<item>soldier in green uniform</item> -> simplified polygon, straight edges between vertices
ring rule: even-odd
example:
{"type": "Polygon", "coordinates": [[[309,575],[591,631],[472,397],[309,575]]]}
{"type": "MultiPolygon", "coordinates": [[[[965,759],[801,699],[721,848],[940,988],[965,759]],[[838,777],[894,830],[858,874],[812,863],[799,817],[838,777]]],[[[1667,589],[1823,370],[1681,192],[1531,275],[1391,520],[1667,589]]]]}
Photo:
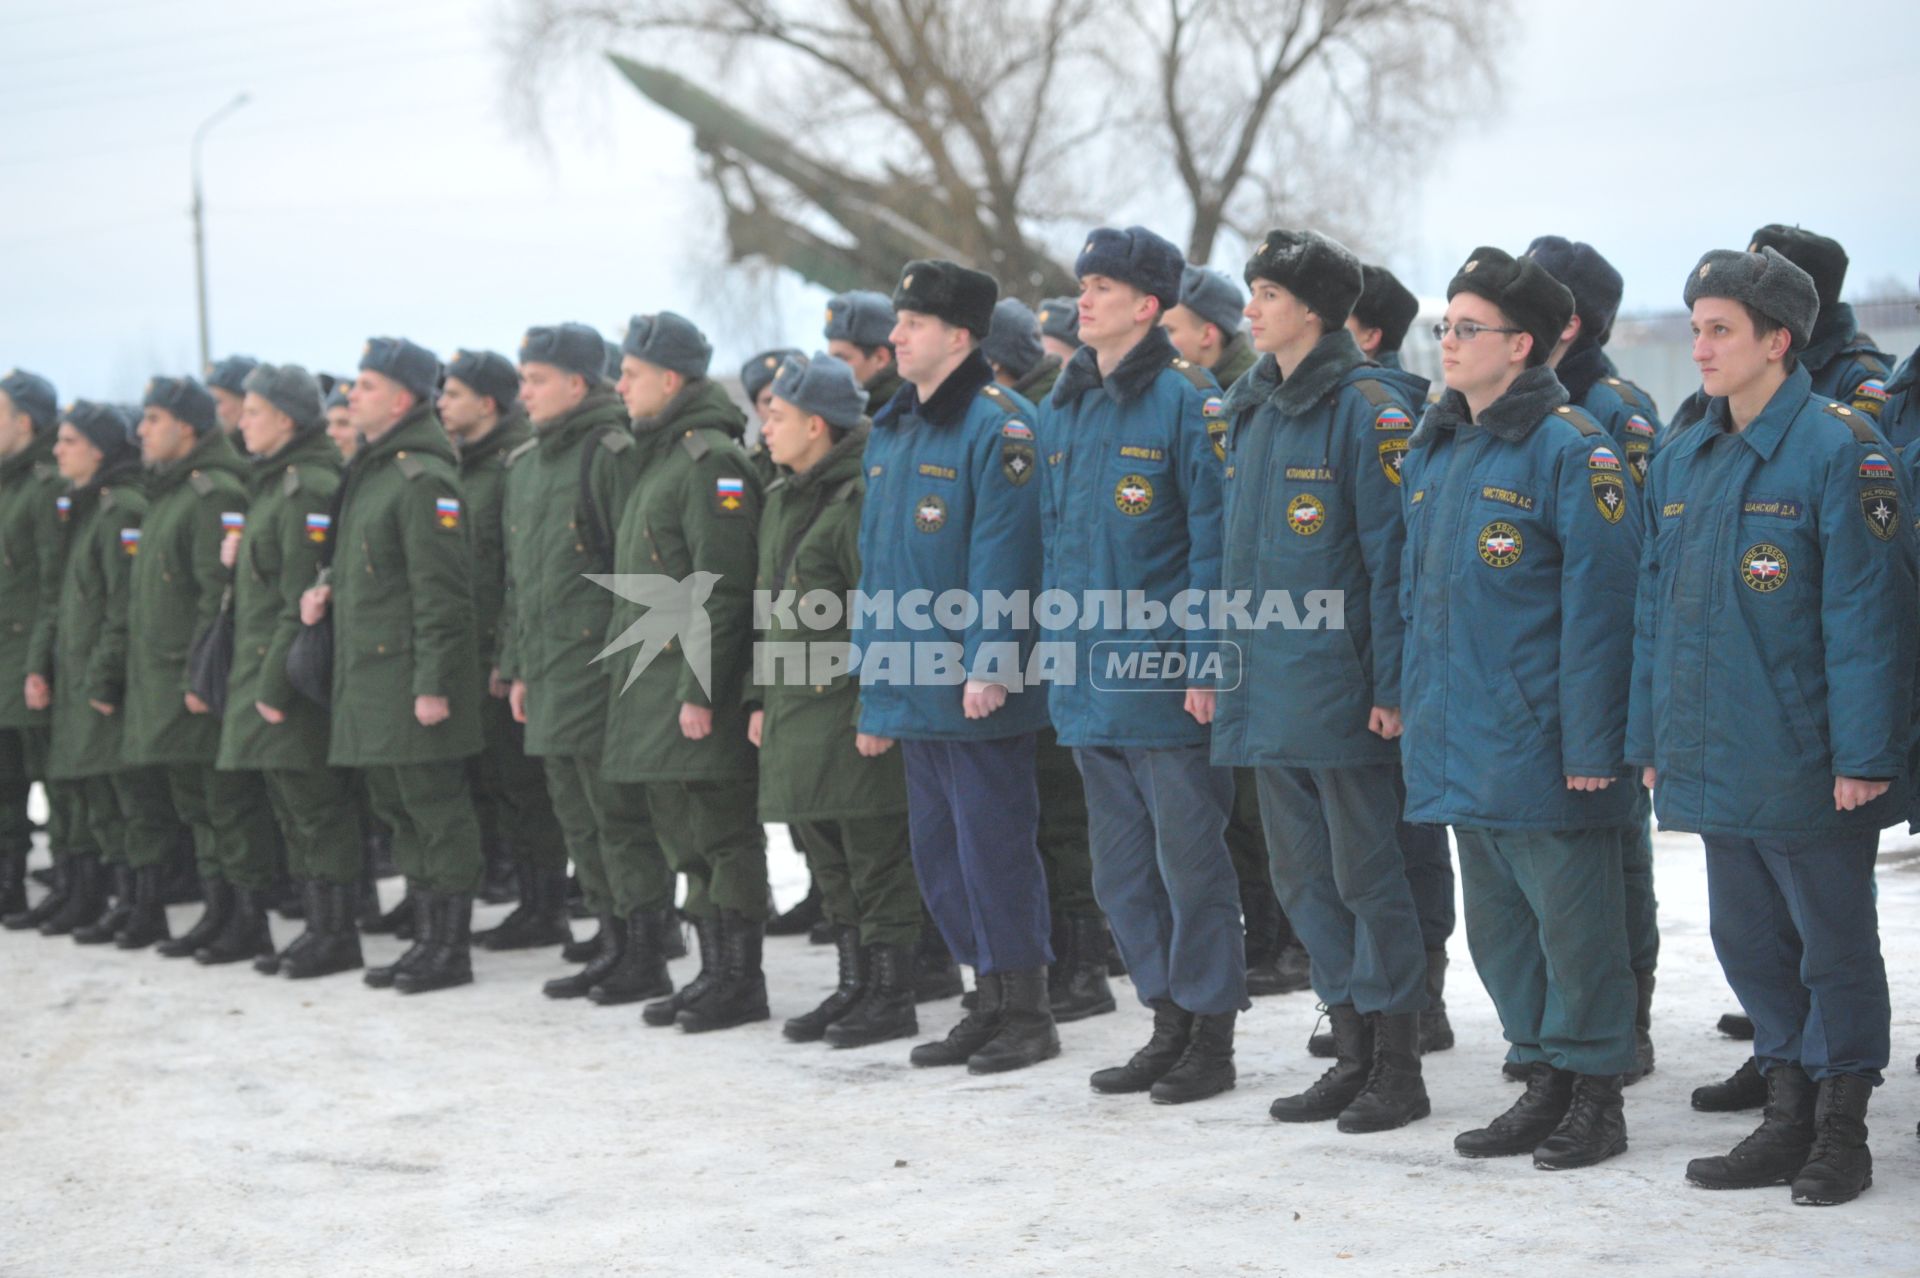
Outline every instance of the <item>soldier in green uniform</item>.
{"type": "Polygon", "coordinates": [[[222,770],[258,773],[288,847],[291,875],[303,885],[305,929],[283,952],[255,959],[256,970],[304,979],[360,968],[363,962],[354,915],[361,854],[352,775],[327,765],[329,726],[327,710],[297,693],[287,675],[287,655],[296,635],[299,597],[315,578],[332,535],[331,512],[342,466],[328,437],[318,383],[302,367],[259,364],[247,376],[239,429],[251,459],[250,499],[243,533],[223,541],[233,572],[234,653],[217,765],[222,770]]]}
{"type": "MultiPolygon", "coordinates": [[[[594,661],[606,639],[614,596],[587,575],[613,572],[613,538],[640,465],[623,406],[602,380],[602,337],[584,324],[568,323],[528,329],[520,348],[521,395],[533,420],[533,438],[510,454],[506,498],[506,561],[510,622],[500,661],[514,716],[525,725],[525,749],[541,760],[556,813],[589,909],[601,919],[597,945],[580,971],[545,983],[546,996],[618,1004],[672,992],[661,950],[671,919],[673,883],[641,793],[605,782],[599,770],[607,723],[609,666],[594,661]]],[[[564,867],[548,860],[537,867],[539,912],[500,939],[542,945],[567,936],[564,867]]]]}
{"type": "Polygon", "coordinates": [[[1240,321],[1246,302],[1245,292],[1225,273],[1190,264],[1183,269],[1179,303],[1167,311],[1160,324],[1184,359],[1211,371],[1222,389],[1227,389],[1256,363],[1258,355],[1242,330],[1240,321]]]}
{"type": "Polygon", "coordinates": [[[756,529],[762,494],[740,442],[745,419],[720,385],[707,377],[712,348],[689,320],[664,312],[634,317],[625,335],[620,393],[632,418],[641,471],[616,530],[615,575],[685,594],[686,628],[704,651],[688,652],[679,633],[662,630],[668,609],[617,599],[608,628],[610,706],[602,771],[608,782],[642,785],[655,830],[673,868],[688,879],[684,909],[699,937],[701,973],[679,992],[647,1006],[642,1017],[651,1025],[678,1023],[691,1032],[719,1029],[769,1017],[761,955],[768,896],[765,833],[756,816],[755,752],[747,737],[742,692],[749,674],[756,529]]]}
{"type": "MultiPolygon", "coordinates": [[[[743,363],[740,372],[741,387],[751,409],[757,433],[748,451],[756,476],[765,488],[779,477],[779,470],[768,452],[763,433],[771,401],[771,388],[774,377],[782,363],[790,356],[802,353],[792,348],[776,348],[760,352],[743,363]]],[[[783,915],[769,922],[768,934],[782,934],[775,927],[787,918],[783,915]]],[[[818,890],[810,887],[807,899],[813,902],[816,919],[818,912],[818,890]]],[[[791,932],[804,931],[813,924],[809,921],[805,926],[786,929],[791,932]]]]}
{"type": "Polygon", "coordinates": [[[844,610],[827,625],[810,625],[794,600],[826,594],[846,602],[859,585],[858,535],[863,497],[862,457],[870,424],[863,414],[867,396],[845,363],[820,353],[788,358],[774,380],[765,441],[776,462],[789,472],[770,489],[760,531],[757,589],[771,605],[762,611],[754,681],[749,690],[749,738],[760,750],[760,812],[763,819],[789,821],[821,891],[838,956],[838,986],[818,1007],[786,1022],[782,1033],[795,1043],[825,1040],[835,1047],[863,1046],[918,1033],[914,1003],[914,959],[921,923],[920,897],[910,857],[906,791],[900,751],[866,758],[855,747],[859,682],[847,672],[828,673],[851,641],[844,610]]]}
{"type": "Polygon", "coordinates": [[[1018,298],[1002,298],[996,303],[989,332],[981,347],[999,383],[1032,403],[1038,403],[1050,392],[1064,364],[1063,358],[1046,350],[1036,313],[1018,298]]]}
{"type": "Polygon", "coordinates": [[[441,419],[458,452],[461,484],[475,552],[474,604],[482,680],[487,693],[481,704],[483,749],[468,764],[489,869],[482,897],[496,902],[518,898],[519,904],[502,927],[474,934],[482,948],[518,948],[565,943],[569,938],[563,898],[555,899],[555,882],[565,888],[566,850],[540,761],[526,752],[524,726],[514,720],[508,703],[509,685],[499,667],[505,600],[505,501],[508,456],[532,439],[532,428],[519,401],[519,374],[514,364],[498,352],[460,350],[452,358],[438,403],[441,419]]]}
{"type": "Polygon", "coordinates": [[[260,363],[254,357],[242,354],[229,356],[209,364],[205,370],[206,386],[214,401],[219,428],[239,447],[245,443],[239,431],[245,392],[245,379],[260,363]]]}
{"type": "MultiPolygon", "coordinates": [[[[32,781],[44,781],[46,757],[50,742],[49,693],[44,684],[29,690],[28,672],[46,669],[45,646],[50,640],[59,587],[63,534],[55,503],[67,486],[52,461],[58,405],[53,384],[35,374],[12,370],[0,379],[0,594],[9,615],[0,624],[0,917],[28,913],[25,876],[32,831],[27,801],[32,781]]],[[[49,788],[49,842],[57,856],[68,848],[62,813],[49,788]]]]}
{"type": "Polygon", "coordinates": [[[325,400],[326,432],[338,451],[343,462],[351,462],[360,444],[359,432],[352,424],[347,400],[352,387],[351,381],[342,380],[337,383],[325,400]]]}
{"type": "Polygon", "coordinates": [[[896,319],[890,298],[885,293],[857,290],[833,296],[828,302],[826,323],[823,331],[827,353],[847,363],[869,395],[868,412],[878,412],[904,385],[898,372],[890,336],[896,319]]]}
{"type": "Polygon", "coordinates": [[[1077,299],[1071,297],[1042,299],[1036,313],[1044,352],[1065,364],[1079,347],[1077,299]]]}
{"type": "Polygon", "coordinates": [[[403,338],[376,337],[368,342],[350,398],[351,419],[365,441],[346,477],[335,528],[338,545],[329,571],[301,599],[302,620],[315,625],[331,613],[335,638],[329,763],[362,770],[374,811],[393,828],[394,855],[415,900],[414,944],[396,963],[366,970],[365,983],[413,994],[471,982],[470,935],[472,901],[484,868],[464,760],[481,749],[479,659],[473,620],[473,559],[452,446],[431,407],[441,367],[434,354],[403,338]]]}
{"type": "MultiPolygon", "coordinates": [[[[272,953],[266,913],[274,878],[273,848],[277,835],[264,785],[257,773],[218,772],[214,767],[222,721],[214,706],[190,689],[189,649],[218,622],[231,575],[221,558],[221,544],[245,522],[244,459],[218,425],[213,396],[194,379],[160,377],[149,382],[139,429],[149,499],[129,584],[127,684],[121,760],[129,767],[161,766],[175,814],[191,828],[208,910],[198,926],[162,951],[174,957],[189,951],[203,964],[237,962],[272,953]]],[[[138,817],[128,846],[159,836],[140,833],[138,817]]]]}

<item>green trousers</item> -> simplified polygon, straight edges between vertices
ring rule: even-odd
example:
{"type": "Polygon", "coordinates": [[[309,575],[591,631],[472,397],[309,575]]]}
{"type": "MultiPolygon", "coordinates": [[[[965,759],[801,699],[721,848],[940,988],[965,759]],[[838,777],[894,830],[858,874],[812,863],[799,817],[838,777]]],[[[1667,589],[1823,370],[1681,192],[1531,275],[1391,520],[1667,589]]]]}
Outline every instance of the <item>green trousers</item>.
{"type": "Polygon", "coordinates": [[[49,811],[49,848],[56,859],[75,854],[99,854],[100,850],[95,843],[86,819],[84,798],[86,781],[79,779],[64,779],[46,781],[49,811]]]}
{"type": "Polygon", "coordinates": [[[1039,733],[1036,751],[1036,776],[1039,799],[1039,817],[1036,840],[1046,876],[1050,910],[1055,915],[1089,916],[1100,913],[1093,886],[1093,867],[1088,831],[1088,816],[1083,782],[1070,749],[1059,745],[1056,732],[1050,726],[1039,733]]]}
{"type": "Polygon", "coordinates": [[[276,851],[279,835],[264,782],[258,772],[221,772],[207,764],[170,764],[163,767],[172,802],[180,819],[192,829],[200,877],[224,880],[237,887],[259,890],[271,887],[275,879],[276,851]]]}
{"type": "Polygon", "coordinates": [[[861,945],[889,944],[914,947],[919,941],[923,910],[910,854],[908,817],[904,813],[833,821],[797,823],[791,827],[821,893],[826,918],[835,925],[858,927],[861,945]]]}
{"type": "Polygon", "coordinates": [[[46,729],[42,728],[0,729],[0,853],[25,853],[31,849],[32,827],[28,804],[32,783],[44,775],[46,729]]]}
{"type": "Polygon", "coordinates": [[[478,824],[467,779],[465,759],[370,767],[362,770],[373,812],[392,828],[393,859],[405,878],[435,892],[470,894],[478,889],[484,872],[478,824]]]}
{"type": "Polygon", "coordinates": [[[297,880],[311,880],[337,885],[353,885],[361,876],[363,849],[353,774],[343,769],[322,767],[310,769],[271,769],[261,773],[276,822],[286,838],[289,873],[297,880]]]}
{"type": "Polygon", "coordinates": [[[120,824],[122,845],[119,854],[131,869],[166,864],[173,857],[183,819],[177,814],[166,768],[150,765],[125,768],[107,778],[90,778],[86,781],[89,822],[99,841],[94,781],[108,781],[120,824]]]}
{"type": "Polygon", "coordinates": [[[127,823],[123,812],[116,775],[107,774],[83,778],[78,782],[85,822],[101,858],[109,865],[129,866],[128,855],[127,823]]]}
{"type": "Polygon", "coordinates": [[[751,778],[736,781],[646,782],[643,787],[655,830],[671,869],[687,878],[685,912],[693,917],[710,918],[721,908],[760,922],[767,916],[768,890],[765,831],[757,816],[757,779],[751,778]]]}
{"type": "Polygon", "coordinates": [[[540,759],[527,756],[524,750],[524,726],[514,721],[506,700],[484,697],[481,709],[483,750],[466,762],[484,847],[505,842],[519,863],[537,869],[555,870],[564,866],[568,856],[567,845],[549,793],[547,775],[540,759]]]}

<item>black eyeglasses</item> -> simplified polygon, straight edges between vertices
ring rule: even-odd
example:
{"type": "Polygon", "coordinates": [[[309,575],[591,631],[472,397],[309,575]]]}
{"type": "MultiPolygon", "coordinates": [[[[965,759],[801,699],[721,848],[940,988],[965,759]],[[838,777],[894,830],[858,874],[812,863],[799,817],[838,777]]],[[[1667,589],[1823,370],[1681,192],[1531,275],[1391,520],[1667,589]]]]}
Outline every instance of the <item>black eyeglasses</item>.
{"type": "Polygon", "coordinates": [[[1514,327],[1497,327],[1480,324],[1469,320],[1463,320],[1453,325],[1444,321],[1435,324],[1431,331],[1435,341],[1444,340],[1450,331],[1463,342],[1469,342],[1484,332],[1490,332],[1513,335],[1519,334],[1525,331],[1514,327]]]}

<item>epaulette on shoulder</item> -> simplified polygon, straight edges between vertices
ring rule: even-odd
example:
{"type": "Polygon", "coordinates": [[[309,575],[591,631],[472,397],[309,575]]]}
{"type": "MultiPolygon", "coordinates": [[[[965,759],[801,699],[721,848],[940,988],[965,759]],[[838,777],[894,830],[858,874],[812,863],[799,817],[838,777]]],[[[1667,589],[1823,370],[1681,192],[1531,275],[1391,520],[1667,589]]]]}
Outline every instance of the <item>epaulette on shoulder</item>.
{"type": "Polygon", "coordinates": [[[59,478],[58,466],[50,462],[40,462],[33,465],[32,474],[36,480],[44,482],[59,478]]]}
{"type": "Polygon", "coordinates": [[[1359,389],[1372,407],[1379,408],[1398,404],[1394,396],[1386,384],[1378,379],[1369,377],[1359,379],[1352,383],[1355,387],[1359,389]]]}
{"type": "Polygon", "coordinates": [[[297,493],[301,485],[301,476],[297,466],[289,466],[283,475],[282,487],[283,496],[291,496],[297,493]]]}
{"type": "Polygon", "coordinates": [[[507,467],[511,467],[523,456],[537,447],[539,442],[537,438],[527,440],[517,446],[507,453],[504,459],[504,463],[507,467]]]}
{"type": "Polygon", "coordinates": [[[1013,416],[1019,412],[1018,406],[1007,391],[996,382],[982,388],[981,394],[1002,411],[1013,416]]]}
{"type": "Polygon", "coordinates": [[[610,452],[617,455],[626,451],[634,445],[634,438],[627,430],[615,427],[604,432],[599,439],[600,446],[610,452]]]}
{"type": "Polygon", "coordinates": [[[698,430],[690,429],[683,434],[680,442],[687,453],[693,460],[698,461],[711,451],[711,447],[698,430]]]}
{"type": "Polygon", "coordinates": [[[1566,420],[1584,436],[1589,437],[1606,434],[1594,418],[1583,409],[1573,405],[1563,404],[1555,409],[1555,413],[1566,420]]]}
{"type": "Polygon", "coordinates": [[[1604,378],[1604,383],[1617,394],[1631,409],[1644,413],[1652,413],[1654,406],[1651,397],[1635,384],[1625,379],[1617,377],[1604,378]]]}
{"type": "Polygon", "coordinates": [[[190,486],[197,495],[205,497],[213,493],[215,489],[215,482],[212,477],[203,471],[196,470],[189,474],[188,481],[190,486]]]}
{"type": "Polygon", "coordinates": [[[1829,401],[1823,407],[1824,412],[1838,419],[1848,427],[1856,441],[1863,445],[1879,445],[1878,438],[1865,415],[1845,405],[1829,401]]]}
{"type": "Polygon", "coordinates": [[[1179,372],[1198,390],[1203,394],[1218,393],[1218,384],[1209,371],[1180,356],[1175,356],[1170,362],[1170,367],[1179,372]]]}
{"type": "Polygon", "coordinates": [[[844,502],[862,490],[862,477],[857,474],[841,482],[833,491],[828,498],[829,504],[838,504],[844,502]]]}
{"type": "Polygon", "coordinates": [[[395,455],[395,464],[403,476],[410,481],[416,480],[425,473],[426,468],[420,460],[404,452],[395,455]]]}

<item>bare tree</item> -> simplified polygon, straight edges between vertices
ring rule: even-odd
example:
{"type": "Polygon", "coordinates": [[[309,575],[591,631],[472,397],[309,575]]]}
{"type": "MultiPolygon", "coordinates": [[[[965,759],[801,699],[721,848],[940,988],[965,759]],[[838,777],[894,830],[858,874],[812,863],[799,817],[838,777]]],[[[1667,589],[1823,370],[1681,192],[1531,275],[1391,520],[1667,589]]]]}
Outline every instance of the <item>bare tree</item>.
{"type": "Polygon", "coordinates": [[[1130,208],[1150,220],[1185,219],[1190,258],[1206,261],[1224,230],[1249,238],[1265,218],[1357,229],[1382,220],[1365,202],[1366,178],[1330,163],[1332,149],[1405,168],[1418,158],[1416,122],[1441,90],[1429,83],[1436,65],[1469,69],[1449,76],[1446,91],[1484,102],[1494,83],[1486,60],[1508,0],[984,0],[518,0],[511,44],[518,104],[535,126],[556,78],[603,52],[639,91],[694,126],[694,142],[724,209],[730,255],[778,262],[829,288],[887,286],[903,259],[937,254],[977,264],[1029,297],[1071,288],[1071,273],[1052,248],[1075,245],[1084,226],[1130,208]],[[725,99],[699,81],[733,87],[725,99]]]}

